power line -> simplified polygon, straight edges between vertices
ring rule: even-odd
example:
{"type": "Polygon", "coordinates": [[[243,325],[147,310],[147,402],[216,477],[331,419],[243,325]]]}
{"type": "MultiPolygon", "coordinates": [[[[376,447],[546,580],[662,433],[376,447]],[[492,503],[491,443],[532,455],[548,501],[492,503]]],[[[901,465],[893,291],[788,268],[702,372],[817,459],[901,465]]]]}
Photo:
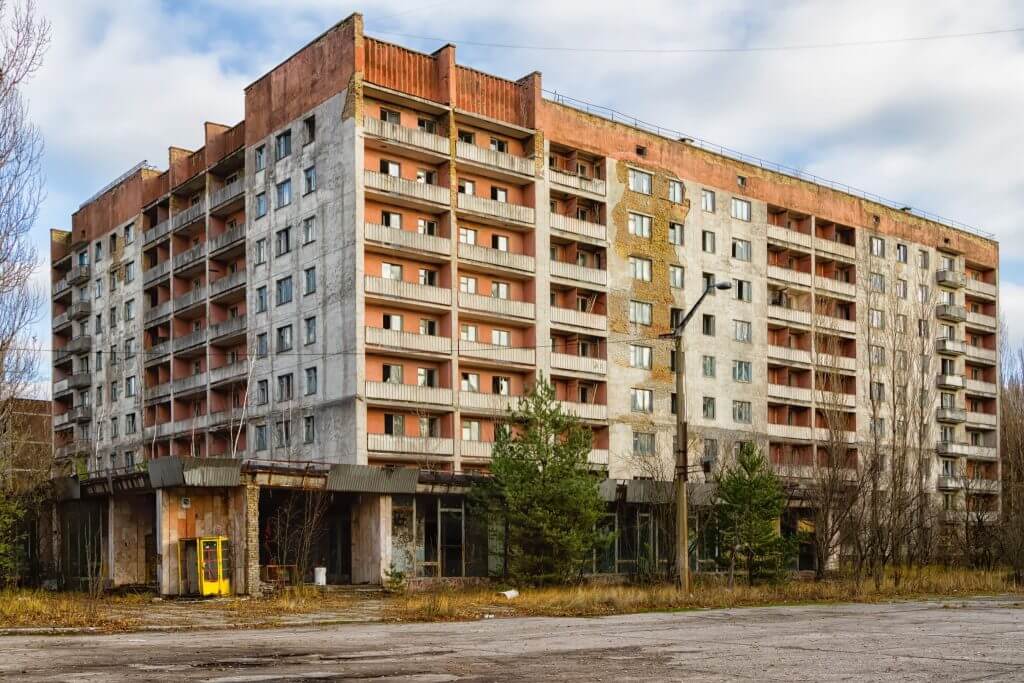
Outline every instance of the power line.
{"type": "Polygon", "coordinates": [[[821,50],[949,40],[983,37],[1024,32],[1024,27],[971,32],[927,35],[867,40],[763,46],[671,48],[577,47],[573,46],[533,45],[488,42],[443,38],[390,31],[377,31],[378,34],[427,41],[499,49],[531,50],[553,52],[627,54],[705,54],[750,53],[821,50]]]}

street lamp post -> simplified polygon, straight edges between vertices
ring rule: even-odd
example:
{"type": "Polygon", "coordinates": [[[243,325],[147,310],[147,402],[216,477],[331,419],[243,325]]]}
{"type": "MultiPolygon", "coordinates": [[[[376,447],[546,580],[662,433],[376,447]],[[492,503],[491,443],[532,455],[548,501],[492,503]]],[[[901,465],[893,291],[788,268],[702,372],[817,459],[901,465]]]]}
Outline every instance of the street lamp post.
{"type": "Polygon", "coordinates": [[[686,326],[708,294],[714,289],[727,290],[732,288],[732,282],[723,282],[706,286],[700,297],[670,333],[664,334],[661,338],[674,339],[676,343],[675,357],[677,430],[676,437],[676,463],[674,480],[676,511],[676,562],[679,584],[688,595],[691,588],[690,580],[688,522],[688,494],[687,490],[688,470],[688,441],[684,394],[685,386],[684,351],[683,334],[686,326]]]}

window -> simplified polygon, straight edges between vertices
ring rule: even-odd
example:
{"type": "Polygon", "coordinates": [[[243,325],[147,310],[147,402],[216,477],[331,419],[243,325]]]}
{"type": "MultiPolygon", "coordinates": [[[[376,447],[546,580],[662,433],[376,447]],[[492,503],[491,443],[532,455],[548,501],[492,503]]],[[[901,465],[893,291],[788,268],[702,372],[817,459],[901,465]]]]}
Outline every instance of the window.
{"type": "Polygon", "coordinates": [[[291,373],[288,373],[277,376],[277,394],[276,399],[279,401],[287,401],[292,399],[293,395],[293,377],[291,373]]]}
{"type": "Polygon", "coordinates": [[[752,420],[751,402],[747,401],[733,401],[733,421],[738,423],[749,424],[752,420]]]}
{"type": "Polygon", "coordinates": [[[885,396],[885,384],[881,382],[871,382],[869,391],[870,399],[873,401],[883,401],[885,396]]]}
{"type": "Polygon", "coordinates": [[[269,382],[265,379],[257,381],[256,400],[256,405],[264,405],[268,403],[269,399],[269,382]]]}
{"type": "Polygon", "coordinates": [[[930,259],[928,251],[924,249],[920,249],[918,256],[918,266],[923,269],[929,268],[930,259]]]}
{"type": "Polygon", "coordinates": [[[908,294],[908,284],[906,280],[902,279],[897,279],[895,286],[895,291],[897,296],[901,299],[906,299],[908,294]]]}
{"type": "Polygon", "coordinates": [[[903,263],[907,263],[908,259],[908,249],[906,244],[898,243],[896,246],[896,258],[898,262],[903,263]]]}
{"type": "Polygon", "coordinates": [[[644,412],[648,413],[653,412],[653,391],[645,389],[632,388],[631,393],[631,410],[634,412],[644,412]]]}
{"type": "Polygon", "coordinates": [[[419,320],[419,334],[426,336],[437,336],[438,325],[436,320],[425,318],[419,320]]]}
{"type": "Polygon", "coordinates": [[[491,236],[491,248],[500,251],[505,252],[509,252],[509,240],[508,236],[495,234],[491,236]]]}
{"type": "Polygon", "coordinates": [[[493,394],[498,395],[507,396],[511,395],[511,378],[506,376],[492,376],[492,384],[491,388],[493,394]]]}
{"type": "Polygon", "coordinates": [[[926,285],[919,285],[918,290],[918,299],[920,303],[925,303],[928,301],[930,294],[930,288],[926,285]]]}
{"type": "Polygon", "coordinates": [[[417,369],[417,386],[422,387],[437,387],[437,369],[421,367],[417,369]]]}
{"type": "Polygon", "coordinates": [[[634,235],[650,240],[651,234],[652,218],[649,216],[633,213],[629,213],[628,218],[628,233],[634,235]]]}
{"type": "Polygon", "coordinates": [[[112,439],[119,437],[119,417],[112,417],[110,421],[110,435],[112,439]]]}
{"type": "Polygon", "coordinates": [[[670,287],[680,289],[684,288],[684,270],[683,266],[671,265],[669,267],[669,281],[670,287]]]}
{"type": "Polygon", "coordinates": [[[896,324],[896,328],[901,334],[906,332],[907,320],[907,316],[903,314],[897,314],[895,318],[896,324]]]}
{"type": "Polygon", "coordinates": [[[124,343],[124,351],[126,359],[133,359],[135,356],[135,338],[133,337],[125,340],[124,343]]]}
{"type": "Polygon", "coordinates": [[[458,184],[458,192],[462,194],[469,195],[475,195],[475,181],[466,179],[459,179],[458,184]]]}
{"type": "Polygon", "coordinates": [[[285,352],[292,349],[292,325],[285,325],[277,329],[277,342],[276,349],[278,353],[285,352]]]}
{"type": "Polygon", "coordinates": [[[315,116],[310,116],[303,120],[304,140],[304,144],[308,144],[315,141],[316,137],[316,123],[315,116]]]}
{"type": "Polygon", "coordinates": [[[436,171],[429,169],[418,169],[416,173],[416,182],[422,184],[433,185],[437,185],[437,176],[436,171]]]}
{"type": "Polygon", "coordinates": [[[715,192],[705,189],[701,190],[701,207],[704,212],[714,213],[716,204],[715,199],[715,192]]]}
{"type": "Polygon", "coordinates": [[[750,241],[739,239],[732,239],[732,257],[738,260],[747,262],[751,261],[752,255],[752,247],[750,241]]]}
{"type": "Polygon", "coordinates": [[[491,186],[491,199],[495,201],[503,203],[507,203],[508,200],[507,189],[495,186],[491,186]]]}
{"type": "Polygon", "coordinates": [[[315,417],[311,415],[303,416],[303,439],[304,443],[309,444],[313,443],[315,440],[315,435],[316,431],[315,426],[315,417]]]}
{"type": "Polygon", "coordinates": [[[470,276],[460,276],[459,280],[460,286],[460,292],[471,294],[476,294],[477,290],[477,278],[470,276]]]}
{"type": "Polygon", "coordinates": [[[732,198],[731,207],[731,214],[732,218],[749,222],[751,219],[751,205],[749,201],[737,198],[732,198]]]}
{"type": "Polygon", "coordinates": [[[304,169],[303,174],[304,187],[303,191],[305,195],[313,192],[317,189],[316,180],[316,170],[315,165],[304,169]]]}
{"type": "Polygon", "coordinates": [[[702,414],[705,419],[712,420],[716,419],[716,405],[714,397],[703,397],[702,404],[702,414]]]}
{"type": "Polygon", "coordinates": [[[465,324],[461,324],[460,329],[460,341],[469,341],[474,342],[478,340],[478,327],[475,325],[465,324]]]}
{"type": "Polygon", "coordinates": [[[684,226],[680,223],[670,222],[669,225],[668,240],[670,244],[680,246],[684,244],[684,226]]]}
{"type": "Polygon", "coordinates": [[[747,302],[752,301],[752,283],[749,281],[737,279],[734,280],[735,296],[736,300],[747,302]]]}
{"type": "Polygon", "coordinates": [[[259,145],[254,152],[254,167],[255,171],[260,171],[264,169],[266,164],[266,152],[265,145],[259,145]]]}
{"type": "Polygon", "coordinates": [[[469,144],[475,144],[475,135],[473,132],[460,129],[458,132],[458,141],[469,144]]]}
{"type": "Polygon", "coordinates": [[[634,432],[632,450],[634,455],[654,455],[655,451],[655,434],[647,432],[634,432]]]}
{"type": "Polygon", "coordinates": [[[422,235],[437,236],[437,221],[420,218],[417,221],[417,232],[422,235]]]}
{"type": "Polygon", "coordinates": [[[124,319],[127,321],[131,321],[135,319],[135,302],[134,298],[124,302],[124,319]]]}
{"type": "Polygon", "coordinates": [[[253,250],[254,262],[257,265],[265,263],[267,259],[267,248],[266,250],[267,243],[266,238],[261,238],[255,241],[253,250]]]}
{"type": "Polygon", "coordinates": [[[102,334],[102,314],[96,314],[94,321],[94,334],[102,334]]]}
{"type": "Polygon", "coordinates": [[[304,319],[304,330],[305,344],[308,345],[315,343],[317,336],[316,317],[309,317],[304,319]]]}
{"type": "Polygon", "coordinates": [[[124,266],[124,279],[125,283],[130,283],[134,281],[135,277],[135,267],[136,265],[134,261],[128,261],[124,266]]]}
{"type": "Polygon", "coordinates": [[[316,267],[311,267],[304,270],[304,295],[309,295],[316,292],[316,267]]]}
{"type": "Polygon", "coordinates": [[[652,304],[633,300],[629,301],[629,321],[634,324],[651,325],[652,315],[652,304]]]}
{"type": "Polygon", "coordinates": [[[315,215],[304,219],[302,224],[303,234],[303,244],[308,244],[316,240],[316,222],[315,215]]]}
{"type": "Polygon", "coordinates": [[[885,257],[885,241],[881,237],[872,236],[869,241],[870,255],[877,257],[885,257]]]}
{"type": "Polygon", "coordinates": [[[474,372],[463,372],[461,375],[460,391],[467,392],[479,392],[479,374],[474,372]]]}
{"type": "Polygon", "coordinates": [[[643,258],[630,256],[629,259],[630,266],[633,279],[648,282],[652,280],[652,264],[651,260],[643,258]]]}
{"type": "Polygon", "coordinates": [[[869,278],[870,289],[875,292],[884,293],[885,291],[885,278],[883,274],[875,272],[871,272],[869,278]]]}
{"type": "Polygon", "coordinates": [[[291,202],[291,180],[288,179],[276,185],[276,207],[279,208],[289,205],[291,202]]]}
{"type": "Polygon", "coordinates": [[[382,365],[382,381],[391,384],[404,384],[404,373],[402,365],[396,364],[389,364],[387,363],[382,365]]]}
{"type": "Polygon", "coordinates": [[[702,231],[702,250],[706,253],[715,253],[716,249],[715,238],[715,232],[704,230],[706,231],[702,231]]]}
{"type": "Polygon", "coordinates": [[[702,333],[706,336],[715,336],[715,316],[712,314],[702,314],[702,333]]]}
{"type": "Polygon", "coordinates": [[[752,365],[750,361],[734,360],[732,373],[734,381],[748,383],[752,381],[752,365]]]}
{"type": "Polygon", "coordinates": [[[263,358],[267,356],[269,352],[268,333],[259,333],[256,337],[256,353],[258,358],[263,358]]]}
{"type": "Polygon", "coordinates": [[[885,351],[884,347],[876,345],[871,345],[869,348],[869,362],[873,365],[885,365],[885,351]]]}
{"type": "Polygon", "coordinates": [[[135,397],[137,388],[137,383],[136,376],[132,375],[125,378],[125,397],[135,397]]]}
{"type": "Polygon", "coordinates": [[[256,218],[264,217],[268,212],[266,193],[264,192],[256,195],[255,200],[255,210],[256,218]]]}
{"type": "Polygon", "coordinates": [[[290,420],[283,420],[275,422],[275,447],[284,448],[290,446],[291,441],[290,436],[290,420]]]}
{"type": "Polygon", "coordinates": [[[255,308],[257,313],[261,313],[267,310],[268,303],[267,290],[266,286],[262,286],[257,288],[255,296],[255,308]]]}
{"type": "Polygon", "coordinates": [[[134,242],[134,223],[125,226],[124,231],[124,241],[126,245],[134,242]]]}
{"type": "Polygon", "coordinates": [[[426,268],[420,268],[418,271],[418,280],[419,284],[429,286],[438,286],[439,275],[437,270],[426,268]]]}
{"type": "Polygon", "coordinates": [[[463,244],[474,245],[477,243],[477,230],[472,228],[460,227],[459,230],[459,242],[463,244]]]}
{"type": "Polygon", "coordinates": [[[287,276],[276,281],[276,304],[278,306],[292,302],[292,276],[287,276]]]}
{"type": "Polygon", "coordinates": [[[652,192],[652,178],[651,174],[640,171],[636,169],[629,169],[628,174],[628,186],[629,190],[640,193],[650,195],[652,192]]]}
{"type": "Polygon", "coordinates": [[[508,153],[508,143],[504,140],[492,137],[490,139],[490,150],[504,153],[508,153]]]}
{"type": "Polygon", "coordinates": [[[291,250],[291,227],[287,227],[276,232],[275,237],[275,248],[276,256],[280,256],[289,253],[291,250]]]}
{"type": "Polygon", "coordinates": [[[316,367],[305,368],[305,393],[307,396],[316,394],[318,390],[318,371],[316,367]]]}
{"type": "Polygon", "coordinates": [[[716,360],[714,356],[703,355],[702,358],[702,373],[704,377],[713,378],[716,376],[716,360]]]}
{"type": "Polygon", "coordinates": [[[630,344],[630,367],[645,369],[651,369],[652,365],[652,349],[649,347],[630,344]]]}
{"type": "Polygon", "coordinates": [[[668,187],[668,200],[674,203],[682,203],[684,191],[682,182],[677,180],[669,180],[668,187]]]}
{"type": "Polygon", "coordinates": [[[276,152],[276,160],[280,160],[285,158],[291,154],[291,131],[284,131],[276,137],[276,144],[275,148],[276,152]]]}
{"type": "Polygon", "coordinates": [[[506,300],[509,298],[509,283],[498,281],[492,281],[491,286],[491,297],[494,298],[506,300]]]}
{"type": "Polygon", "coordinates": [[[463,419],[462,422],[461,437],[463,441],[480,441],[481,425],[479,420],[469,420],[463,419]]]}
{"type": "Polygon", "coordinates": [[[752,327],[750,321],[734,320],[734,339],[741,342],[750,343],[752,340],[752,327]]]}
{"type": "Polygon", "coordinates": [[[498,329],[492,329],[491,334],[491,341],[492,345],[504,347],[510,347],[510,333],[508,330],[498,329]]]}

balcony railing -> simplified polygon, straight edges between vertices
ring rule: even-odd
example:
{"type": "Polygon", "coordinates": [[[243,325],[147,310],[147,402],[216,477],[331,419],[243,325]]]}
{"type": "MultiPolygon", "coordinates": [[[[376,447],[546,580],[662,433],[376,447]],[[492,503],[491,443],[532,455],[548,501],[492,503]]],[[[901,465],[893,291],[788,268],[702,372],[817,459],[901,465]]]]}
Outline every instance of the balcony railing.
{"type": "Polygon", "coordinates": [[[365,381],[365,395],[367,400],[376,400],[450,406],[452,402],[452,392],[450,388],[432,387],[425,387],[412,384],[404,384],[387,382],[365,381]]]}
{"type": "Polygon", "coordinates": [[[168,397],[171,391],[171,382],[163,382],[163,383],[150,387],[146,387],[144,390],[144,397],[146,401],[153,401],[162,399],[168,397]]]}
{"type": "Polygon", "coordinates": [[[71,268],[66,277],[68,282],[73,285],[84,284],[91,278],[91,267],[88,265],[80,265],[71,268]]]}
{"type": "Polygon", "coordinates": [[[967,278],[965,283],[967,291],[994,299],[997,295],[998,289],[996,285],[972,278],[967,278]]]}
{"type": "Polygon", "coordinates": [[[206,343],[207,339],[207,329],[205,328],[182,336],[173,338],[172,347],[175,352],[180,352],[206,343]]]}
{"type": "Polygon", "coordinates": [[[533,272],[535,268],[534,257],[523,254],[517,254],[476,245],[460,243],[458,248],[460,259],[527,272],[533,272]]]}
{"type": "Polygon", "coordinates": [[[449,188],[409,180],[366,169],[364,173],[364,184],[366,188],[413,199],[450,206],[450,192],[449,188]]]}
{"type": "Polygon", "coordinates": [[[143,244],[146,246],[169,234],[171,224],[169,220],[164,220],[143,233],[143,244]]]}
{"type": "Polygon", "coordinates": [[[856,294],[856,288],[855,284],[827,277],[819,276],[815,276],[815,287],[831,293],[853,298],[856,294]]]}
{"type": "Polygon", "coordinates": [[[205,258],[207,246],[206,243],[201,243],[173,257],[173,264],[175,270],[183,268],[195,262],[205,258]]]}
{"type": "Polygon", "coordinates": [[[603,315],[580,311],[573,309],[552,306],[550,309],[550,318],[552,323],[573,327],[601,331],[607,331],[607,317],[603,315]]]}
{"type": "Polygon", "coordinates": [[[812,391],[810,388],[798,387],[770,383],[767,385],[769,398],[775,398],[783,400],[810,403],[812,398],[812,391]]]}
{"type": "Polygon", "coordinates": [[[768,436],[775,438],[810,441],[813,437],[813,431],[810,426],[792,425],[772,423],[768,423],[767,428],[768,436]]]}
{"type": "Polygon", "coordinates": [[[936,307],[936,317],[945,320],[956,322],[962,322],[966,320],[967,312],[964,306],[956,304],[938,304],[936,307]]]}
{"type": "Polygon", "coordinates": [[[378,346],[407,351],[413,351],[444,354],[451,354],[451,341],[449,337],[426,335],[408,332],[371,327],[367,327],[365,333],[365,342],[367,346],[378,346]]]}
{"type": "Polygon", "coordinates": [[[236,198],[244,193],[244,179],[240,178],[211,193],[210,208],[215,208],[236,198]]]}
{"type": "Polygon", "coordinates": [[[768,357],[774,359],[803,364],[811,364],[811,351],[775,345],[768,345],[768,357]]]}
{"type": "Polygon", "coordinates": [[[204,199],[200,201],[181,212],[173,216],[171,220],[171,229],[176,230],[192,223],[205,215],[206,209],[206,203],[204,199]]]}
{"type": "Polygon", "coordinates": [[[954,374],[938,374],[936,378],[936,386],[940,388],[949,389],[960,389],[964,387],[964,379],[962,375],[954,374]]]}
{"type": "Polygon", "coordinates": [[[994,330],[997,326],[997,322],[995,317],[990,315],[969,311],[966,313],[966,321],[969,325],[987,328],[994,330]]]}
{"type": "Polygon", "coordinates": [[[965,344],[965,352],[968,359],[982,362],[995,363],[997,355],[995,350],[971,345],[969,344],[965,344]]]}
{"type": "Polygon", "coordinates": [[[367,447],[369,451],[390,454],[407,454],[427,456],[450,456],[453,452],[453,440],[450,438],[401,436],[371,433],[367,435],[367,447]]]}
{"type": "Polygon", "coordinates": [[[211,298],[245,285],[247,281],[247,272],[243,269],[231,274],[213,281],[209,287],[209,294],[211,298]]]}
{"type": "Polygon", "coordinates": [[[91,350],[93,340],[92,336],[83,334],[74,338],[65,345],[64,350],[72,354],[79,354],[91,350]]]}
{"type": "Polygon", "coordinates": [[[438,305],[447,306],[451,305],[451,289],[425,285],[398,280],[389,279],[373,276],[365,276],[365,293],[375,295],[393,297],[415,303],[428,303],[438,305]]]}
{"type": "Polygon", "coordinates": [[[595,240],[607,241],[607,229],[606,225],[582,220],[555,213],[549,214],[549,222],[550,228],[574,235],[595,240]]]}
{"type": "Polygon", "coordinates": [[[153,282],[157,281],[169,274],[171,269],[171,260],[166,260],[159,263],[154,266],[143,271],[143,281],[146,286],[153,282]]]}
{"type": "Polygon", "coordinates": [[[560,186],[593,194],[604,196],[607,192],[607,184],[605,180],[587,177],[558,170],[548,167],[548,177],[551,182],[560,186]]]}
{"type": "Polygon", "coordinates": [[[568,371],[603,375],[607,374],[607,361],[603,359],[562,353],[552,352],[550,358],[551,368],[568,371]]]}
{"type": "Polygon", "coordinates": [[[810,273],[800,271],[773,265],[768,265],[767,270],[767,274],[768,278],[802,286],[810,287],[812,278],[810,273]]]}
{"type": "Polygon", "coordinates": [[[608,278],[608,274],[606,270],[583,266],[572,263],[551,260],[549,263],[551,276],[599,286],[603,287],[607,285],[608,278]]]}
{"type": "Polygon", "coordinates": [[[995,395],[997,392],[997,385],[993,382],[982,380],[967,378],[964,381],[964,387],[968,393],[991,395],[995,395]]]}
{"type": "Polygon", "coordinates": [[[608,466],[609,462],[609,449],[592,449],[588,456],[588,463],[592,465],[604,466],[608,466]]]}
{"type": "Polygon", "coordinates": [[[767,238],[774,241],[781,242],[810,249],[812,246],[812,235],[803,233],[781,226],[771,224],[767,224],[766,229],[767,238]]]}
{"type": "Polygon", "coordinates": [[[221,250],[231,246],[236,243],[244,241],[245,237],[245,225],[241,225],[210,238],[209,243],[209,253],[214,254],[221,250]]]}
{"type": "Polygon", "coordinates": [[[169,300],[160,304],[145,311],[144,318],[144,322],[147,324],[160,319],[170,314],[172,310],[173,302],[169,300]]]}
{"type": "Polygon", "coordinates": [[[167,355],[171,352],[171,344],[170,340],[166,340],[152,345],[146,352],[145,357],[146,363],[159,361],[163,357],[167,355]]]}
{"type": "Polygon", "coordinates": [[[63,379],[56,381],[53,385],[53,391],[54,395],[65,393],[72,390],[83,388],[90,386],[92,380],[90,372],[79,372],[63,379]]]}
{"type": "Polygon", "coordinates": [[[475,342],[460,340],[458,348],[460,356],[502,364],[509,363],[523,365],[535,365],[535,353],[533,348],[518,348],[501,346],[479,342],[475,342]]]}
{"type": "Polygon", "coordinates": [[[935,349],[937,353],[953,355],[959,355],[965,353],[965,345],[963,341],[949,338],[937,338],[935,341],[935,349]]]}
{"type": "Polygon", "coordinates": [[[963,408],[953,407],[938,407],[936,415],[936,420],[940,422],[959,423],[966,421],[967,417],[967,413],[963,408]]]}
{"type": "Polygon", "coordinates": [[[177,394],[193,391],[198,389],[205,388],[207,384],[207,372],[201,372],[196,374],[173,380],[172,385],[173,391],[177,394]]]}
{"type": "Polygon", "coordinates": [[[963,487],[963,481],[961,477],[949,475],[940,475],[937,479],[937,488],[941,490],[957,490],[963,487]]]}
{"type": "Polygon", "coordinates": [[[520,397],[488,393],[465,391],[460,391],[459,396],[460,409],[488,413],[502,414],[519,405],[520,397]]]}
{"type": "Polygon", "coordinates": [[[71,285],[67,277],[65,277],[52,284],[51,291],[51,296],[54,298],[59,298],[66,294],[70,294],[71,285]]]}
{"type": "Polygon", "coordinates": [[[247,320],[245,315],[241,315],[215,324],[210,326],[209,331],[209,336],[210,340],[215,340],[225,336],[234,335],[243,332],[246,328],[247,320]]]}
{"type": "Polygon", "coordinates": [[[819,314],[816,318],[816,324],[820,327],[842,333],[851,334],[856,334],[856,321],[824,314],[819,314]]]}
{"type": "Polygon", "coordinates": [[[964,273],[952,270],[945,269],[936,271],[936,283],[943,286],[959,288],[965,286],[966,277],[964,273]]]}
{"type": "Polygon", "coordinates": [[[364,131],[371,135],[395,142],[423,149],[446,156],[450,154],[450,139],[416,128],[406,127],[386,122],[376,118],[365,116],[363,122],[364,131]]]}
{"type": "Polygon", "coordinates": [[[77,406],[70,411],[70,420],[77,422],[86,422],[91,421],[93,413],[92,407],[88,405],[77,406]]]}
{"type": "Polygon", "coordinates": [[[776,305],[769,305],[768,310],[769,317],[800,325],[810,326],[812,315],[810,311],[802,310],[776,305]]]}
{"type": "Polygon", "coordinates": [[[813,241],[814,247],[816,251],[822,251],[851,260],[856,258],[856,249],[855,245],[844,244],[840,242],[819,237],[815,237],[813,241]]]}
{"type": "Polygon", "coordinates": [[[428,253],[446,256],[451,254],[451,244],[449,239],[430,235],[423,235],[416,232],[403,230],[373,223],[365,223],[365,239],[374,242],[388,246],[401,248],[428,253]]]}
{"type": "Polygon", "coordinates": [[[226,365],[211,369],[209,375],[211,384],[241,379],[247,377],[249,372],[249,364],[245,362],[234,362],[226,365]]]}
{"type": "Polygon", "coordinates": [[[481,147],[468,142],[456,141],[456,157],[460,159],[510,172],[531,176],[535,176],[535,165],[534,160],[481,147]]]}
{"type": "Polygon", "coordinates": [[[459,193],[457,205],[460,210],[470,211],[508,221],[532,225],[535,221],[535,213],[533,208],[525,206],[459,193]]]}
{"type": "Polygon", "coordinates": [[[459,305],[461,309],[472,310],[502,316],[507,316],[525,319],[534,319],[534,307],[533,303],[460,292],[459,297],[459,305]]]}
{"type": "Polygon", "coordinates": [[[997,426],[998,418],[997,414],[973,411],[968,411],[966,414],[966,421],[973,425],[990,428],[994,428],[997,426]]]}
{"type": "Polygon", "coordinates": [[[206,286],[200,286],[176,298],[173,301],[173,309],[176,312],[189,308],[197,304],[204,303],[207,295],[207,290],[206,286]]]}
{"type": "Polygon", "coordinates": [[[53,427],[56,429],[61,429],[72,425],[71,420],[71,412],[69,411],[64,413],[53,415],[53,427]]]}
{"type": "Polygon", "coordinates": [[[494,445],[493,442],[463,440],[460,443],[460,453],[462,457],[473,458],[490,459],[494,445]]]}
{"type": "Polygon", "coordinates": [[[562,411],[567,414],[574,415],[582,420],[595,421],[602,421],[607,420],[607,406],[602,404],[572,402],[568,401],[561,401],[562,411]]]}
{"type": "Polygon", "coordinates": [[[940,456],[946,456],[965,457],[969,454],[972,447],[968,443],[945,441],[938,441],[936,444],[936,453],[940,456]]]}

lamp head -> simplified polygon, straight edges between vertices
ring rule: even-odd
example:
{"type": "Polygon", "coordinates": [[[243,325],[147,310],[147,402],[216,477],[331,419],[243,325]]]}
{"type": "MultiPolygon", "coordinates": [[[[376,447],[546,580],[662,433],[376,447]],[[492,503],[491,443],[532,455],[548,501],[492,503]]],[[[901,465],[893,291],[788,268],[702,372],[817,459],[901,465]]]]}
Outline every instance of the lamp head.
{"type": "Polygon", "coordinates": [[[733,285],[732,281],[726,281],[722,282],[718,282],[713,286],[719,290],[728,290],[732,289],[733,285]]]}

